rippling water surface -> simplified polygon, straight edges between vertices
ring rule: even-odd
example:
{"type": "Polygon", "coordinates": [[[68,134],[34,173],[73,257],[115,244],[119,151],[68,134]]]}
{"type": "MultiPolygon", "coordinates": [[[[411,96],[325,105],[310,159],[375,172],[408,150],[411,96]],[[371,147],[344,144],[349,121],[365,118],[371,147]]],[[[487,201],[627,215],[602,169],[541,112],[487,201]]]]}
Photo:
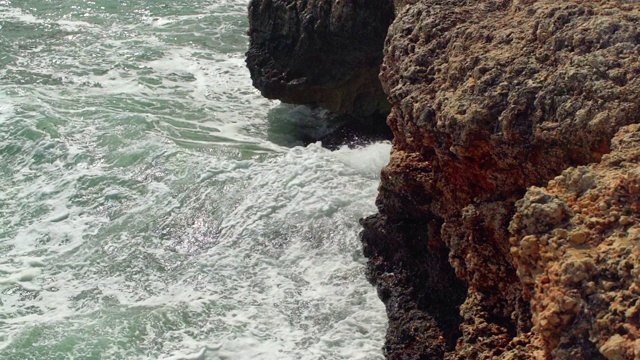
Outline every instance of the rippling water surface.
{"type": "Polygon", "coordinates": [[[316,144],[301,147],[299,133],[326,131],[309,125],[316,113],[264,100],[251,86],[242,56],[246,48],[246,0],[48,0],[0,0],[0,359],[379,359],[385,324],[384,308],[363,276],[357,218],[373,212],[379,169],[387,162],[390,144],[379,143],[360,148],[330,151],[316,144]]]}

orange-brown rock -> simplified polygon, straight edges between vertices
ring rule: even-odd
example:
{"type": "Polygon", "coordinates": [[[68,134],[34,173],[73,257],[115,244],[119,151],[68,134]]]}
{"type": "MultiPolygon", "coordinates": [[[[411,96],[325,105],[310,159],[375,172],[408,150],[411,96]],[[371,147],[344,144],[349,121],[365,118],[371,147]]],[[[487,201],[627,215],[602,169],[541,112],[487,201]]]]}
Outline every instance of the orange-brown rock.
{"type": "MultiPolygon", "coordinates": [[[[581,313],[590,318],[563,333],[564,326],[573,320],[563,313],[583,306],[578,295],[568,291],[558,303],[541,305],[547,297],[537,294],[537,281],[581,283],[602,278],[599,272],[604,265],[586,258],[568,263],[556,272],[567,279],[545,279],[544,266],[532,257],[513,257],[509,229],[517,204],[530,186],[544,186],[568,167],[597,163],[610,151],[611,138],[625,125],[640,122],[640,3],[625,1],[477,0],[403,1],[387,37],[380,78],[393,107],[388,122],[395,134],[391,160],[384,170],[377,203],[379,214],[364,220],[363,242],[369,261],[370,279],[378,286],[391,321],[384,352],[389,359],[521,359],[574,358],[578,359],[629,358],[629,343],[635,341],[628,330],[593,331],[586,325],[605,326],[598,314],[581,313]],[[419,319],[426,338],[412,330],[413,319],[419,319]],[[536,274],[525,278],[521,263],[536,274]]],[[[570,212],[559,198],[533,207],[531,211],[544,212],[545,224],[532,220],[533,237],[563,223],[570,212]]],[[[568,234],[568,242],[581,247],[606,226],[596,215],[590,228],[568,234]]],[[[538,239],[524,235],[517,240],[519,251],[535,254],[545,251],[538,239]]],[[[624,322],[602,306],[596,307],[608,325],[624,326],[624,322]]],[[[617,277],[610,279],[622,288],[628,285],[617,277]]],[[[625,281],[631,281],[631,266],[625,264],[628,274],[625,281]]],[[[523,231],[512,225],[517,234],[523,231]]],[[[603,298],[603,304],[614,299],[603,298]]]]}
{"type": "Polygon", "coordinates": [[[533,187],[516,203],[517,211],[509,228],[514,235],[511,239],[514,262],[523,287],[526,300],[530,302],[534,328],[531,334],[531,342],[540,349],[541,358],[548,353],[554,358],[590,358],[582,351],[588,344],[609,359],[632,359],[640,357],[640,221],[640,126],[636,124],[623,128],[613,140],[611,153],[603,156],[601,162],[587,166],[569,168],[543,188],[533,187]]]}

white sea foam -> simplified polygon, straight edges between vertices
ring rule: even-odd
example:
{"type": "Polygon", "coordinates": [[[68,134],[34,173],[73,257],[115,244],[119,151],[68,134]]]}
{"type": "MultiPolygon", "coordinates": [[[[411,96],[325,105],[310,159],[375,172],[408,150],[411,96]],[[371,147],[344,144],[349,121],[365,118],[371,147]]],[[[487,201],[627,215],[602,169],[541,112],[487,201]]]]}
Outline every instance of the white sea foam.
{"type": "Polygon", "coordinates": [[[0,19],[12,19],[17,20],[23,23],[30,24],[39,24],[44,22],[44,20],[40,19],[28,12],[20,8],[16,7],[3,7],[0,12],[0,19]]]}
{"type": "Polygon", "coordinates": [[[2,94],[0,94],[0,125],[1,125],[6,122],[12,117],[14,116],[14,109],[10,102],[10,101],[7,97],[2,94]]]}
{"type": "MultiPolygon", "coordinates": [[[[384,307],[363,275],[364,261],[360,253],[358,218],[374,212],[379,172],[389,159],[389,142],[330,151],[317,144],[290,148],[270,142],[270,117],[278,104],[261,98],[253,88],[243,61],[243,50],[226,43],[232,34],[245,31],[235,23],[245,17],[246,1],[205,1],[196,15],[154,16],[142,10],[139,23],[105,14],[103,24],[85,16],[82,20],[61,14],[59,18],[13,7],[0,13],[0,18],[28,24],[49,24],[67,32],[44,43],[33,39],[34,48],[12,54],[18,59],[7,67],[16,75],[0,94],[0,126],[7,136],[0,136],[0,149],[8,145],[20,150],[3,158],[4,171],[0,179],[1,225],[0,283],[1,299],[0,351],[16,358],[46,358],[55,353],[82,359],[97,351],[105,358],[231,359],[379,359],[385,324],[384,307]],[[199,21],[222,22],[202,38],[190,26],[199,21]],[[196,42],[208,37],[228,47],[210,49],[196,42]],[[170,37],[196,33],[193,43],[175,43],[170,37]]],[[[316,126],[304,119],[315,114],[299,107],[283,127],[316,126]]],[[[93,9],[93,16],[99,18],[101,9],[93,9]]]]}

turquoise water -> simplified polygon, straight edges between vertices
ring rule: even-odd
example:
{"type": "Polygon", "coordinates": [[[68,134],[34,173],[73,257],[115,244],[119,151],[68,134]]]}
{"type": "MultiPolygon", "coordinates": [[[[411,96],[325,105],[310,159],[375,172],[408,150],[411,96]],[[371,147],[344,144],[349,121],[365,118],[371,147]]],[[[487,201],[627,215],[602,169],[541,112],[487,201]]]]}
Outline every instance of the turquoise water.
{"type": "Polygon", "coordinates": [[[0,359],[380,359],[386,321],[382,304],[363,276],[364,261],[360,253],[358,218],[373,212],[380,168],[388,161],[389,143],[379,143],[360,148],[330,151],[317,144],[302,146],[299,133],[323,133],[332,125],[313,122],[323,114],[263,99],[252,87],[244,62],[247,40],[246,0],[141,1],[87,0],[0,0],[0,359]]]}

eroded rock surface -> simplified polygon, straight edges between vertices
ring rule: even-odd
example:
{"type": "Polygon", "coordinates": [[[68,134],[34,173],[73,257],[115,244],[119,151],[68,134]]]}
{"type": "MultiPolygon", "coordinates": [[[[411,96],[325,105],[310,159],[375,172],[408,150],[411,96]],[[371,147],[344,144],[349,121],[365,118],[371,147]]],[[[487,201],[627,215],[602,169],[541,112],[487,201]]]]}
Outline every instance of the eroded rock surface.
{"type": "MultiPolygon", "coordinates": [[[[640,6],[637,2],[595,1],[480,1],[433,0],[429,1],[403,1],[385,43],[385,57],[380,77],[393,107],[388,120],[395,137],[391,160],[383,172],[378,201],[379,214],[363,221],[365,254],[369,257],[369,273],[387,306],[390,322],[385,352],[389,359],[480,359],[581,358],[585,359],[616,358],[617,350],[635,339],[620,330],[598,333],[579,327],[582,333],[571,330],[544,335],[540,322],[549,321],[531,308],[540,306],[531,284],[522,282],[522,273],[511,252],[509,225],[516,210],[515,204],[530,186],[543,186],[567,168],[597,162],[611,150],[610,141],[621,127],[640,121],[640,6]],[[414,319],[419,319],[418,331],[413,331],[414,319]],[[448,262],[443,265],[443,254],[448,254],[448,262]]],[[[548,214],[559,223],[567,215],[559,207],[548,214]]],[[[597,273],[599,264],[583,266],[597,273]]]]}
{"type": "Polygon", "coordinates": [[[254,84],[265,97],[279,99],[288,103],[320,106],[335,112],[361,117],[389,113],[389,104],[378,80],[379,67],[382,61],[384,40],[388,28],[393,18],[393,5],[391,0],[252,0],[249,6],[250,34],[250,47],[246,58],[254,84]]]}
{"type": "Polygon", "coordinates": [[[611,153],[603,156],[601,163],[567,169],[544,188],[533,187],[516,203],[517,211],[511,224],[514,263],[523,286],[525,299],[531,303],[532,320],[535,327],[530,340],[537,358],[545,359],[546,353],[557,359],[590,359],[604,356],[609,359],[629,359],[640,358],[640,224],[637,220],[640,216],[640,128],[637,124],[623,128],[613,140],[611,153]]]}

